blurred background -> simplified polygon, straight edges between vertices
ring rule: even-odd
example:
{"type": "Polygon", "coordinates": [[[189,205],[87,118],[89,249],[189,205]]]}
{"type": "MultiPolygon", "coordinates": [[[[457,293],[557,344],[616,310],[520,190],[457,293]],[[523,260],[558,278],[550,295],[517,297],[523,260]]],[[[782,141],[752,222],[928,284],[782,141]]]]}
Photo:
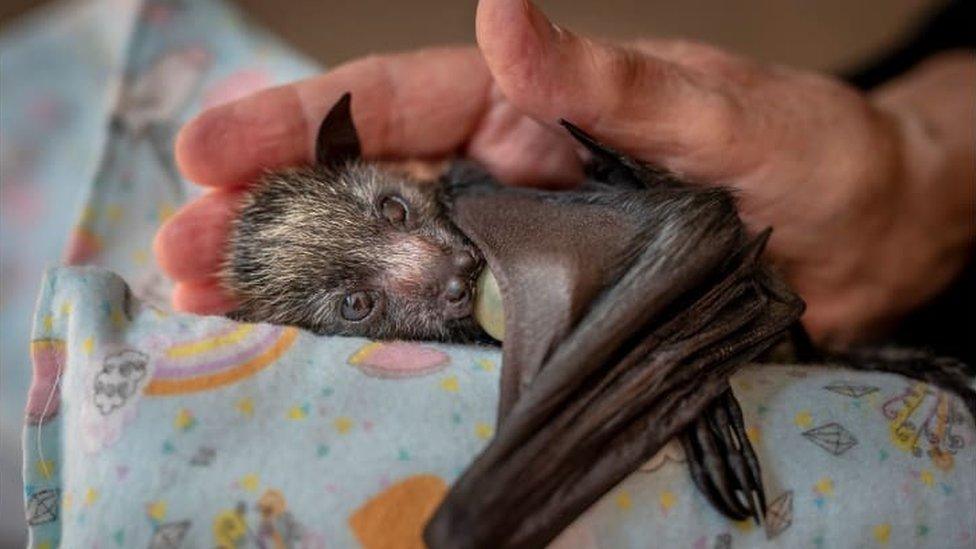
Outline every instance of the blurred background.
{"type": "MultiPolygon", "coordinates": [[[[638,0],[538,0],[538,4],[559,24],[582,33],[613,39],[625,39],[643,36],[677,36],[705,41],[765,61],[836,72],[854,69],[891,48],[910,32],[926,13],[944,4],[939,0],[684,0],[677,2],[638,0]]],[[[44,264],[58,263],[70,219],[43,219],[29,208],[10,207],[14,201],[24,202],[24,186],[39,183],[16,172],[18,164],[33,157],[30,148],[52,147],[46,128],[35,128],[34,145],[13,147],[2,142],[18,118],[11,96],[30,94],[31,81],[11,81],[12,68],[34,67],[29,59],[18,56],[22,49],[0,47],[0,143],[3,153],[0,163],[0,200],[12,214],[0,222],[0,304],[3,311],[0,328],[0,548],[23,546],[24,526],[20,472],[20,430],[30,368],[27,354],[29,313],[44,264]],[[22,230],[43,225],[42,230],[22,230]]],[[[252,23],[266,29],[303,54],[327,67],[370,53],[400,50],[445,43],[473,43],[475,0],[412,0],[400,3],[383,0],[237,0],[226,3],[239,7],[252,23]]],[[[0,40],[0,44],[24,43],[25,29],[58,33],[54,16],[48,24],[45,14],[60,13],[66,1],[0,0],[0,40]]],[[[42,205],[66,218],[74,214],[79,197],[69,194],[59,198],[61,203],[42,205]]],[[[51,121],[50,129],[58,127],[60,113],[40,103],[33,119],[51,121]]],[[[44,74],[47,84],[57,84],[57,75],[44,74]]],[[[19,70],[17,79],[32,78],[34,73],[19,70]]],[[[69,151],[80,158],[86,154],[86,148],[69,151]]],[[[89,4],[97,0],[74,0],[69,4],[89,4]]],[[[127,0],[101,0],[110,4],[125,4],[127,0]]],[[[202,0],[172,0],[176,3],[191,3],[202,0]]]]}
{"type": "MultiPolygon", "coordinates": [[[[825,70],[846,68],[884,50],[912,25],[921,13],[943,3],[939,0],[703,0],[659,1],[635,0],[541,0],[536,3],[559,24],[596,36],[624,39],[641,36],[680,36],[708,41],[760,59],[825,70]]],[[[411,0],[403,3],[384,0],[238,0],[229,2],[240,6],[255,20],[304,53],[329,66],[368,53],[413,48],[432,44],[474,42],[473,22],[476,0],[411,0]]],[[[54,2],[39,0],[0,0],[0,28],[20,15],[54,2]]]]}

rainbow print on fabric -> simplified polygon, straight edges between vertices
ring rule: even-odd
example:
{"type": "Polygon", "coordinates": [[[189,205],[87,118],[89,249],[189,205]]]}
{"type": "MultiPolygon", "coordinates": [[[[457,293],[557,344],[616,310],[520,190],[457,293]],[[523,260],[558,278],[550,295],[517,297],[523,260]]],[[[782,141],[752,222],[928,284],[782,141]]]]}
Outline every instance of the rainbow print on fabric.
{"type": "Polygon", "coordinates": [[[262,324],[229,324],[219,332],[200,338],[177,342],[166,348],[156,360],[153,378],[145,387],[144,394],[151,396],[168,396],[210,390],[245,379],[273,363],[292,346],[298,334],[298,329],[262,324]]]}

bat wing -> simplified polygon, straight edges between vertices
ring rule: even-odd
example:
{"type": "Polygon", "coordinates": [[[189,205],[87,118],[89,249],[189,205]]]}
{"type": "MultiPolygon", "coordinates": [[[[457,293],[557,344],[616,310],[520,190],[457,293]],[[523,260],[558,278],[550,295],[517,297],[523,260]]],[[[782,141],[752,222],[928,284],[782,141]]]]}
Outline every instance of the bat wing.
{"type": "MultiPolygon", "coordinates": [[[[514,191],[456,197],[453,215],[460,228],[478,245],[499,282],[505,304],[506,332],[499,427],[495,439],[461,476],[429,523],[424,536],[431,547],[536,547],[547,543],[591,505],[707,411],[704,428],[688,440],[706,454],[726,431],[715,420],[736,412],[715,399],[728,392],[727,377],[774,342],[799,317],[803,303],[757,262],[769,232],[747,241],[738,225],[723,220],[709,223],[695,217],[677,231],[665,257],[638,224],[598,206],[535,199],[533,194],[514,191]]],[[[695,481],[707,481],[717,486],[751,470],[748,459],[707,469],[729,471],[729,475],[698,474],[695,481]]]]}
{"type": "MultiPolygon", "coordinates": [[[[715,508],[734,521],[753,517],[758,523],[766,511],[765,498],[758,461],[746,436],[740,408],[729,388],[707,408],[680,436],[693,481],[715,508]]],[[[565,120],[560,120],[561,125],[591,154],[586,166],[587,177],[601,185],[618,188],[641,189],[664,186],[679,187],[683,184],[670,173],[640,162],[601,143],[576,126],[565,120]]]]}
{"type": "MultiPolygon", "coordinates": [[[[669,439],[686,431],[685,446],[698,468],[692,467],[693,478],[718,508],[733,516],[747,507],[730,496],[737,487],[758,483],[758,469],[741,430],[729,429],[727,424],[742,425],[726,382],[736,368],[762,352],[786,331],[803,310],[802,302],[758,262],[769,232],[750,240],[744,234],[732,206],[704,201],[702,207],[719,213],[687,212],[654,234],[648,233],[646,221],[626,215],[597,201],[565,201],[543,193],[482,187],[453,197],[451,217],[483,252],[503,294],[506,326],[498,429],[495,439],[458,479],[424,531],[430,547],[534,547],[546,544],[604,494],[656,453],[669,439]]],[[[618,172],[618,184],[631,185],[626,172],[618,172]]],[[[608,156],[608,169],[619,169],[608,156]]]]}

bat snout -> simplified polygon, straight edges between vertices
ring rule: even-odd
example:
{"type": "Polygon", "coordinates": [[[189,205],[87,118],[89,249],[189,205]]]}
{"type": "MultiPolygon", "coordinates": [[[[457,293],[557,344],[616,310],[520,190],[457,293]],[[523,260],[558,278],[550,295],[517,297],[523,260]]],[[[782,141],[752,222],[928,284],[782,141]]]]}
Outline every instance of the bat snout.
{"type": "Polygon", "coordinates": [[[442,272],[441,297],[444,301],[445,313],[447,317],[453,319],[466,317],[471,315],[473,311],[475,281],[483,262],[475,251],[464,248],[458,248],[451,253],[442,272]]]}

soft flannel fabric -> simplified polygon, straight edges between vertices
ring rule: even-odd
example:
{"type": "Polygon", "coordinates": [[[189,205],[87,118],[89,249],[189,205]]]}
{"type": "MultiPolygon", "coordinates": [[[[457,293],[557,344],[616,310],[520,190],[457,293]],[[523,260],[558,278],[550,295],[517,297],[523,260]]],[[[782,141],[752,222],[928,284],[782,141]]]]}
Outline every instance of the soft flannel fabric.
{"type": "MultiPolygon", "coordinates": [[[[36,378],[29,399],[25,440],[28,514],[35,548],[60,541],[67,547],[279,547],[403,547],[420,546],[420,529],[453,480],[493,435],[501,354],[494,348],[320,337],[291,328],[236,323],[225,319],[168,313],[136,299],[119,276],[98,268],[62,268],[49,271],[39,300],[31,345],[36,378]]],[[[972,424],[955,396],[892,375],[852,372],[822,367],[770,366],[750,368],[735,378],[734,387],[742,403],[771,501],[764,527],[730,522],[712,510],[690,482],[680,447],[671,444],[595,506],[556,542],[566,547],[646,547],[650,540],[667,547],[781,546],[864,547],[971,547],[974,541],[976,451],[972,424]]]]}
{"type": "MultiPolygon", "coordinates": [[[[308,74],[314,67],[243,23],[239,16],[216,2],[149,1],[104,3],[105,13],[131,14],[132,31],[120,65],[106,77],[117,81],[96,133],[73,135],[98,144],[96,152],[66,143],[63,148],[96,155],[89,170],[71,174],[85,194],[66,249],[69,264],[101,266],[52,268],[42,283],[29,344],[34,377],[28,400],[24,436],[25,501],[32,547],[420,547],[419,530],[452,481],[493,435],[500,361],[497,349],[314,336],[295,329],[170,313],[166,308],[167,284],[151,260],[150,243],[156,228],[192,191],[175,172],[170,154],[173,132],[195,111],[270,84],[308,74]]],[[[603,498],[555,543],[562,547],[971,547],[976,541],[976,432],[956,397],[900,377],[812,367],[770,366],[749,368],[734,380],[763,469],[771,506],[763,526],[730,522],[713,511],[690,482],[680,447],[672,444],[603,498]]]]}

